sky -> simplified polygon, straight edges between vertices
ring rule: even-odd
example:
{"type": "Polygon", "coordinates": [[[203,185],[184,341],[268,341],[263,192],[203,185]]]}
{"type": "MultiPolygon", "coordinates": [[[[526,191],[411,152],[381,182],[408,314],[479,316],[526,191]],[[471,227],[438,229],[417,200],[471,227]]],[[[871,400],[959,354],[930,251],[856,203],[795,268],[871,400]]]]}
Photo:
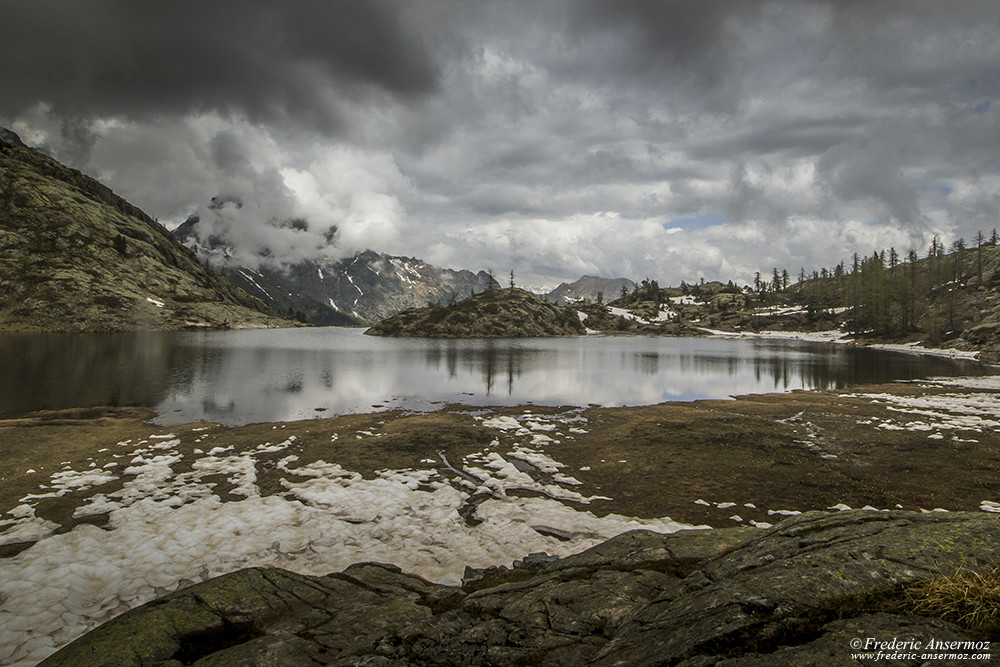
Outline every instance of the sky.
{"type": "Polygon", "coordinates": [[[793,276],[891,246],[924,254],[935,234],[947,244],[993,230],[1000,216],[1000,4],[993,0],[739,0],[528,0],[266,1],[0,0],[0,125],[105,183],[171,229],[198,212],[203,232],[226,236],[238,261],[251,265],[344,257],[368,248],[455,268],[513,270],[520,285],[549,288],[584,275],[656,279],[663,285],[715,279],[752,282],[754,272],[786,267],[793,276]]]}

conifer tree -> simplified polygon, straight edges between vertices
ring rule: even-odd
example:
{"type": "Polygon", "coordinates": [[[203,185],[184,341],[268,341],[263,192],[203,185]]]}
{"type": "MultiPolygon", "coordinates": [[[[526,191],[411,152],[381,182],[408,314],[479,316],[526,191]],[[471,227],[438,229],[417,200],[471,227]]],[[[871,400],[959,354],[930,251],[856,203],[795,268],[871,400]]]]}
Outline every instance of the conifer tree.
{"type": "Polygon", "coordinates": [[[961,237],[954,242],[952,247],[953,255],[953,281],[960,282],[963,274],[963,266],[964,252],[966,245],[964,239],[961,237]]]}
{"type": "Polygon", "coordinates": [[[977,277],[980,283],[982,282],[982,248],[984,240],[984,236],[981,230],[977,232],[976,240],[977,256],[977,277]]]}

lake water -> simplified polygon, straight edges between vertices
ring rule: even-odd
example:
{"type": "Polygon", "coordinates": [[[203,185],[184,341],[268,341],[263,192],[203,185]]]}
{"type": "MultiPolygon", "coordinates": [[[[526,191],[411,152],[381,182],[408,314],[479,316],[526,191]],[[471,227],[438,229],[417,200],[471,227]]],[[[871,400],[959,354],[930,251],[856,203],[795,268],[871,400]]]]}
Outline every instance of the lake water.
{"type": "Polygon", "coordinates": [[[300,419],[390,408],[424,410],[455,402],[476,405],[520,404],[621,406],[811,388],[841,388],[855,384],[946,375],[976,375],[988,370],[975,362],[800,341],[722,338],[590,337],[483,340],[392,339],[364,336],[359,329],[307,328],[211,332],[146,332],[123,334],[0,334],[0,417],[10,417],[38,410],[109,405],[136,405],[154,408],[162,425],[200,420],[231,424],[300,419]]]}

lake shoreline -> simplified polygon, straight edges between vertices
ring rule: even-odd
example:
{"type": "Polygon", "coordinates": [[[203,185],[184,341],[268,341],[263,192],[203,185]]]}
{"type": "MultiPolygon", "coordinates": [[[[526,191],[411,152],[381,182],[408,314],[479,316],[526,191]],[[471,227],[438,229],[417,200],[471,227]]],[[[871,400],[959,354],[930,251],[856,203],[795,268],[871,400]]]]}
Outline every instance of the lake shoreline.
{"type": "MultiPolygon", "coordinates": [[[[146,408],[92,408],[38,412],[24,417],[0,420],[0,439],[14,475],[1,480],[0,512],[15,507],[61,470],[102,469],[115,461],[112,448],[121,441],[139,442],[151,431],[171,432],[192,445],[185,449],[193,456],[195,440],[236,453],[268,440],[276,432],[297,442],[281,456],[292,452],[306,462],[326,459],[369,478],[384,469],[414,469],[442,452],[452,464],[491,450],[502,454],[532,441],[578,481],[582,494],[610,497],[589,502],[585,508],[598,514],[619,513],[645,518],[666,516],[689,523],[723,527],[751,521],[766,522],[789,513],[837,506],[918,509],[976,510],[982,501],[1000,500],[1000,484],[989,483],[1000,457],[990,456],[991,444],[1000,444],[992,430],[966,431],[961,423],[933,425],[917,409],[909,416],[887,398],[924,401],[932,407],[936,396],[947,395],[952,402],[955,387],[929,380],[854,387],[849,390],[804,390],[628,407],[515,405],[511,406],[448,405],[429,412],[393,410],[234,426],[203,422],[155,426],[156,413],[146,408]],[[526,428],[493,430],[481,426],[484,418],[545,418],[563,431],[572,420],[582,419],[587,427],[557,439],[526,428]],[[959,488],[936,489],[937,471],[957,457],[978,472],[962,489],[982,487],[984,498],[967,498],[959,488]],[[891,459],[898,454],[906,460],[894,466],[891,459]],[[37,449],[47,449],[51,454],[39,459],[37,449]]],[[[40,500],[39,514],[64,527],[97,519],[72,520],[74,492],[40,500]]],[[[280,493],[280,484],[262,474],[262,492],[280,493]]],[[[990,397],[988,390],[966,389],[961,395],[974,404],[977,396],[990,397]]],[[[0,546],[0,555],[20,549],[0,546]]]]}
{"type": "Polygon", "coordinates": [[[768,527],[791,515],[812,510],[1000,511],[1000,375],[858,386],[848,390],[813,390],[623,408],[451,405],[429,413],[391,411],[231,427],[202,422],[164,427],[149,424],[150,411],[132,408],[59,411],[0,421],[0,442],[12,474],[0,481],[0,578],[26,594],[5,598],[0,613],[35,619],[5,647],[24,665],[122,612],[178,588],[244,567],[268,566],[319,576],[364,561],[388,562],[431,581],[457,586],[465,567],[502,566],[537,550],[564,557],[636,527],[664,533],[691,528],[768,527]],[[62,601],[55,608],[46,591],[62,601]]]}
{"type": "Polygon", "coordinates": [[[157,424],[168,425],[202,420],[229,425],[297,420],[330,415],[397,409],[431,411],[453,403],[468,405],[577,405],[632,406],[799,389],[823,389],[925,377],[976,375],[993,370],[977,361],[915,349],[885,351],[868,346],[821,343],[808,339],[790,339],[794,334],[719,337],[585,336],[562,338],[464,340],[392,339],[365,336],[357,329],[327,328],[188,333],[158,332],[112,335],[15,337],[0,346],[0,365],[9,370],[0,380],[0,419],[22,416],[38,410],[102,406],[144,406],[157,410],[157,424]]]}

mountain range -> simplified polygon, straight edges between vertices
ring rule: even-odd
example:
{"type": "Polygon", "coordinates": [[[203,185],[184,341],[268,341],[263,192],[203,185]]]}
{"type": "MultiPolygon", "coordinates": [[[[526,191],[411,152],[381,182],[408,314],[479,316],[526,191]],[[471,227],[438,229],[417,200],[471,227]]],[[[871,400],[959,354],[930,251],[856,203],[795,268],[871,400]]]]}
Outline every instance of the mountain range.
{"type": "MultiPolygon", "coordinates": [[[[206,262],[217,266],[230,281],[269,304],[278,313],[316,325],[363,325],[375,323],[408,309],[432,305],[449,305],[500,284],[487,272],[441,268],[412,257],[387,255],[370,249],[338,260],[302,260],[294,263],[274,264],[262,260],[257,269],[234,263],[227,238],[199,233],[200,218],[195,214],[173,231],[174,236],[206,262]]],[[[545,296],[546,300],[561,304],[583,300],[596,301],[602,293],[610,300],[620,294],[623,286],[630,291],[636,284],[628,279],[608,279],[586,276],[572,283],[564,283],[545,296]]]]}
{"type": "Polygon", "coordinates": [[[250,294],[265,301],[277,312],[316,325],[362,325],[377,322],[403,310],[433,303],[445,304],[498,285],[487,272],[441,268],[411,257],[394,256],[368,249],[345,258],[322,261],[309,260],[280,264],[262,262],[255,268],[240,265],[229,259],[228,239],[212,236],[204,241],[198,233],[199,216],[192,216],[173,231],[174,236],[206,262],[218,266],[227,278],[250,294]]]}

